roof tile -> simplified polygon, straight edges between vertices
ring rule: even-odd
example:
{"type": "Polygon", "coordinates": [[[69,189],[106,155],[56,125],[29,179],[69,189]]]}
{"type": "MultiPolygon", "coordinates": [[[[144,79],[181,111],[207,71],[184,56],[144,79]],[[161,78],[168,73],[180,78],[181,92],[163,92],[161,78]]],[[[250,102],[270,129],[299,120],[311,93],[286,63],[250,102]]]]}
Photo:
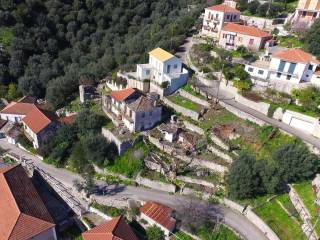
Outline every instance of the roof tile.
{"type": "Polygon", "coordinates": [[[174,57],[175,56],[170,53],[166,51],[161,48],[160,49],[159,47],[149,52],[149,54],[156,58],[162,62],[164,62],[174,57]]]}
{"type": "Polygon", "coordinates": [[[316,58],[316,57],[300,49],[288,49],[290,50],[286,50],[275,53],[272,57],[284,60],[289,62],[302,63],[313,63],[319,65],[320,63],[316,58]]]}
{"type": "Polygon", "coordinates": [[[234,32],[246,35],[258,37],[263,38],[268,37],[272,37],[270,34],[257,28],[252,26],[248,26],[232,23],[228,23],[226,24],[225,24],[222,30],[225,31],[234,32]]]}
{"type": "Polygon", "coordinates": [[[221,12],[227,12],[240,13],[240,11],[236,9],[224,4],[219,4],[221,5],[215,5],[207,8],[207,9],[221,12]]]}
{"type": "Polygon", "coordinates": [[[129,96],[136,92],[137,92],[137,90],[133,88],[129,88],[121,90],[117,91],[114,91],[110,93],[111,97],[118,101],[122,101],[126,100],[129,96]]]}

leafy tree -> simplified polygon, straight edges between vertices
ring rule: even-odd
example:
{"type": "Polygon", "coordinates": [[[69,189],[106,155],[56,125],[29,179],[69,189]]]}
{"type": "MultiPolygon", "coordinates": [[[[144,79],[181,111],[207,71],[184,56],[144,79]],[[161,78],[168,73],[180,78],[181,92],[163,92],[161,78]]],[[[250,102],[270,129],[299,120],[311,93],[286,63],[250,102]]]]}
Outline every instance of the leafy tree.
{"type": "Polygon", "coordinates": [[[291,144],[287,144],[282,146],[273,154],[273,158],[275,162],[279,165],[279,168],[281,172],[281,176],[286,183],[291,183],[305,180],[310,178],[314,176],[318,172],[319,168],[319,157],[314,154],[310,153],[310,151],[303,145],[295,143],[291,144]]]}
{"type": "Polygon", "coordinates": [[[307,51],[318,57],[320,57],[320,19],[317,19],[311,27],[305,34],[305,47],[307,51]]]}
{"type": "Polygon", "coordinates": [[[104,121],[104,118],[100,115],[98,115],[92,112],[88,107],[84,107],[81,111],[77,116],[76,121],[77,127],[80,133],[84,134],[89,132],[93,132],[95,133],[100,132],[104,121]]]}
{"type": "Polygon", "coordinates": [[[234,81],[233,82],[233,86],[237,88],[237,89],[241,91],[245,91],[250,90],[252,86],[252,82],[249,80],[236,80],[234,81]]]}
{"type": "Polygon", "coordinates": [[[17,84],[11,83],[10,83],[8,87],[8,89],[7,96],[5,96],[9,99],[7,100],[14,100],[22,96],[21,95],[21,94],[19,90],[18,91],[18,87],[17,84]]]}
{"type": "Polygon", "coordinates": [[[237,8],[238,6],[238,9],[242,12],[246,10],[247,10],[248,6],[248,0],[239,0],[238,3],[237,8]]]}
{"type": "Polygon", "coordinates": [[[257,13],[257,11],[261,4],[260,5],[259,1],[255,0],[253,1],[251,1],[248,5],[248,11],[253,15],[257,13]]]}
{"type": "Polygon", "coordinates": [[[314,86],[309,86],[309,87],[301,89],[294,89],[292,92],[292,96],[298,100],[301,105],[307,110],[318,112],[320,111],[319,107],[320,103],[320,89],[314,86]]]}
{"type": "Polygon", "coordinates": [[[165,236],[163,232],[160,228],[155,225],[152,226],[147,228],[146,231],[147,239],[150,240],[164,240],[165,238],[165,236]]]}
{"type": "Polygon", "coordinates": [[[235,76],[241,80],[248,80],[250,76],[244,69],[244,67],[240,65],[237,65],[234,70],[235,76]]]}
{"type": "Polygon", "coordinates": [[[256,196],[257,192],[259,192],[259,188],[261,188],[262,181],[259,174],[257,173],[257,169],[255,168],[256,160],[253,156],[246,153],[242,153],[237,160],[232,163],[227,181],[229,194],[233,198],[237,198],[241,199],[246,198],[250,198],[256,196]]]}
{"type": "Polygon", "coordinates": [[[69,167],[79,173],[83,173],[85,167],[88,163],[88,160],[85,155],[85,151],[81,143],[79,142],[74,145],[70,156],[68,160],[68,163],[69,167]]]}

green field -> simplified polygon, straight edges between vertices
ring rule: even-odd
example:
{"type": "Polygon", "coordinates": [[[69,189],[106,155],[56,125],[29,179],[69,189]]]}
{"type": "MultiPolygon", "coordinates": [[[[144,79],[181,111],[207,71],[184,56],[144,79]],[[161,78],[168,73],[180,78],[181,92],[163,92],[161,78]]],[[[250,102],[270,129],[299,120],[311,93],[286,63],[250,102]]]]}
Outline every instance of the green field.
{"type": "Polygon", "coordinates": [[[174,103],[180,106],[196,112],[200,112],[202,108],[200,105],[195,103],[188,99],[178,95],[173,95],[168,97],[168,99],[174,103]]]}
{"type": "MultiPolygon", "coordinates": [[[[291,212],[292,210],[287,196],[280,195],[268,202],[254,209],[255,213],[262,219],[263,219],[268,226],[271,227],[281,240],[297,240],[306,239],[306,237],[302,231],[299,222],[294,218],[290,217],[286,211],[282,208],[279,202],[286,208],[288,212],[291,212]]],[[[283,194],[286,195],[288,194],[283,194]]]]}
{"type": "MultiPolygon", "coordinates": [[[[315,223],[318,216],[318,206],[315,204],[316,196],[312,188],[312,186],[311,182],[303,182],[305,183],[294,184],[293,186],[296,191],[300,197],[303,202],[305,206],[308,210],[312,217],[311,221],[313,222],[311,223],[315,223]]],[[[320,234],[320,225],[318,222],[315,229],[318,235],[320,234]]]]}
{"type": "Polygon", "coordinates": [[[194,96],[204,100],[206,100],[206,97],[205,97],[199,93],[194,90],[190,84],[187,84],[183,86],[182,89],[194,96]]]}

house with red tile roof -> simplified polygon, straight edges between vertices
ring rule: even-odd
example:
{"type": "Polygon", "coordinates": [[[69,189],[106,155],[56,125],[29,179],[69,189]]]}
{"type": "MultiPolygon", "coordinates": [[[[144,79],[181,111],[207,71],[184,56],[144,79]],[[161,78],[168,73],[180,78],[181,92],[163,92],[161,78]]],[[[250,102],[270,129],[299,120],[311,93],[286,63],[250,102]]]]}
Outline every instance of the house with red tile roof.
{"type": "Polygon", "coordinates": [[[41,108],[37,105],[33,103],[23,102],[12,102],[0,111],[0,118],[9,122],[17,124],[23,124],[23,129],[25,134],[33,144],[34,148],[39,148],[40,145],[47,140],[49,133],[56,131],[59,126],[57,116],[53,113],[48,111],[41,108]]]}
{"type": "Polygon", "coordinates": [[[147,202],[140,208],[140,212],[141,218],[148,222],[151,225],[155,225],[159,227],[165,234],[167,236],[168,236],[174,231],[176,224],[176,220],[172,217],[173,215],[173,211],[174,210],[169,207],[162,204],[150,201],[148,202],[147,202]]]}
{"type": "Polygon", "coordinates": [[[226,23],[223,27],[220,34],[219,39],[219,45],[224,48],[230,50],[235,50],[240,46],[244,46],[252,51],[258,51],[263,48],[268,40],[272,39],[272,35],[255,27],[251,26],[247,26],[234,23],[226,23]]]}
{"type": "Polygon", "coordinates": [[[245,70],[250,74],[253,79],[265,81],[269,81],[278,86],[281,86],[276,83],[282,83],[283,89],[279,89],[277,90],[290,93],[291,89],[301,86],[301,84],[312,84],[320,86],[320,75],[318,75],[320,65],[320,61],[316,59],[316,57],[300,49],[287,49],[274,52],[271,57],[266,60],[259,60],[255,62],[245,65],[245,70]]]}
{"type": "Polygon", "coordinates": [[[211,37],[218,39],[220,35],[220,33],[225,23],[229,23],[231,22],[236,23],[240,21],[240,11],[226,4],[219,4],[221,5],[216,5],[209,7],[206,8],[205,11],[203,22],[202,30],[202,34],[206,36],[211,37]]]}
{"type": "Polygon", "coordinates": [[[57,238],[55,228],[55,224],[45,205],[30,179],[21,165],[8,165],[0,168],[0,216],[0,239],[7,240],[25,240],[29,239],[40,240],[56,240],[57,238]]]}
{"type": "Polygon", "coordinates": [[[157,96],[146,95],[140,91],[134,88],[128,88],[121,90],[112,92],[107,96],[103,100],[103,106],[106,111],[115,115],[115,118],[124,123],[124,124],[131,132],[135,132],[142,131],[153,128],[157,123],[161,121],[162,113],[162,106],[159,106],[157,96]]]}
{"type": "Polygon", "coordinates": [[[106,222],[83,233],[82,234],[83,239],[86,240],[138,240],[138,239],[128,224],[127,224],[124,216],[121,215],[111,220],[106,222]]]}

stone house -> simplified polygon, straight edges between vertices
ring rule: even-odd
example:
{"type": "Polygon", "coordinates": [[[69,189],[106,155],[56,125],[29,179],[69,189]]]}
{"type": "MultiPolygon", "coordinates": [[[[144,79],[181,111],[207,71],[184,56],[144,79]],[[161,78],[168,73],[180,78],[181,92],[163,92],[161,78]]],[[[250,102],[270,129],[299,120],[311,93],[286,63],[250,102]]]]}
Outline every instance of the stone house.
{"type": "Polygon", "coordinates": [[[178,125],[174,123],[164,124],[164,123],[159,126],[159,129],[164,136],[164,140],[168,141],[168,142],[172,143],[176,141],[177,141],[179,133],[181,129],[177,126],[178,125]]]}
{"type": "Polygon", "coordinates": [[[233,22],[236,23],[240,21],[240,11],[228,5],[224,4],[219,4],[221,5],[215,5],[207,8],[206,7],[203,21],[202,32],[203,35],[214,38],[219,39],[220,33],[225,23],[233,22]]]}
{"type": "Polygon", "coordinates": [[[173,209],[167,206],[163,205],[159,203],[149,201],[144,204],[140,209],[140,217],[146,221],[151,225],[155,225],[159,227],[164,233],[167,237],[168,236],[174,231],[176,224],[176,220],[172,217],[173,215],[173,209]]]}
{"type": "Polygon", "coordinates": [[[54,221],[32,182],[21,165],[9,165],[0,168],[0,186],[1,190],[0,205],[0,239],[17,240],[27,239],[42,240],[57,240],[54,221]]]}
{"type": "Polygon", "coordinates": [[[248,26],[232,23],[226,23],[223,27],[219,39],[219,45],[224,48],[228,50],[236,50],[240,46],[244,46],[252,51],[258,51],[263,48],[264,48],[267,41],[272,39],[272,36],[268,33],[257,28],[252,26],[248,26]]]}
{"type": "Polygon", "coordinates": [[[123,90],[115,91],[108,95],[103,102],[104,107],[113,114],[115,115],[118,120],[122,121],[125,126],[132,132],[142,131],[153,128],[157,123],[161,121],[162,113],[162,106],[158,102],[157,96],[151,94],[147,95],[136,89],[132,88],[128,88],[123,90]]]}

